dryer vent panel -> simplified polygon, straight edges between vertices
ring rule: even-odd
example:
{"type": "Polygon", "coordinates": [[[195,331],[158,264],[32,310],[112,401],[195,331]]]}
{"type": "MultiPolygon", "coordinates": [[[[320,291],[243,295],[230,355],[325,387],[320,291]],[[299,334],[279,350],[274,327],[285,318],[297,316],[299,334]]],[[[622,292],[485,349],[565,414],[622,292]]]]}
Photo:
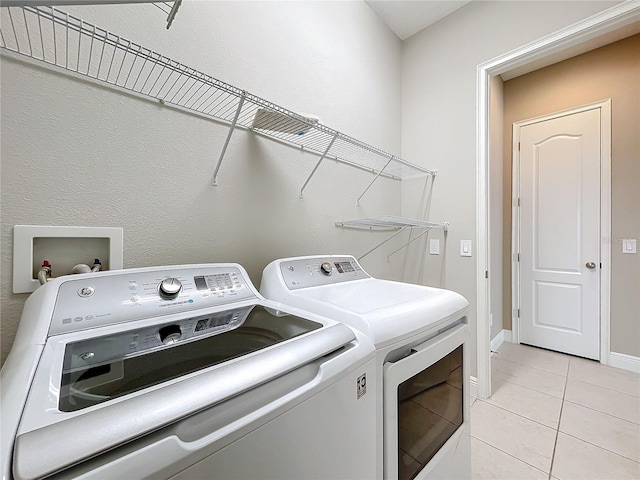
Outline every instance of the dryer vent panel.
{"type": "Polygon", "coordinates": [[[30,293],[40,286],[38,275],[45,261],[51,265],[50,274],[51,278],[73,273],[73,267],[82,263],[90,268],[94,266],[94,260],[99,258],[101,270],[114,270],[123,268],[123,229],[117,228],[60,226],[15,225],[14,228],[13,293],[30,293]]]}

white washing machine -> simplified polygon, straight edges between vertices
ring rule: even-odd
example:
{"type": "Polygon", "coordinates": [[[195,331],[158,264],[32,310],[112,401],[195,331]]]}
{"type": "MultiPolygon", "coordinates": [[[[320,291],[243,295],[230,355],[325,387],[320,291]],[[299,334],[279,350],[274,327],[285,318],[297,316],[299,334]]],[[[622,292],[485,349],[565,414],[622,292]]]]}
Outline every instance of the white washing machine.
{"type": "Polygon", "coordinates": [[[264,269],[260,291],[266,298],[323,315],[355,328],[369,336],[376,346],[377,399],[377,478],[410,480],[414,478],[449,479],[471,479],[469,388],[469,330],[466,317],[469,305],[465,298],[452,291],[372,278],[352,256],[311,256],[276,260],[264,269]]]}
{"type": "Polygon", "coordinates": [[[375,474],[375,347],[365,335],[324,317],[263,299],[253,286],[245,270],[238,264],[210,264],[135,269],[60,277],[39,288],[26,302],[15,343],[1,372],[1,463],[3,479],[76,478],[103,478],[338,479],[371,479],[375,474]],[[268,312],[275,310],[286,314],[279,318],[268,312]]]}

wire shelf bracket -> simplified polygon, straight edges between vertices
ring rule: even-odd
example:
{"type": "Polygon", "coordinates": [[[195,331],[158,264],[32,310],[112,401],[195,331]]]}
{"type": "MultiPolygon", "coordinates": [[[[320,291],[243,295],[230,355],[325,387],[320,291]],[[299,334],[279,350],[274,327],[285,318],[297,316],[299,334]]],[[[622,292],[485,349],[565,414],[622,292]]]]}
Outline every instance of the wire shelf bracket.
{"type": "Polygon", "coordinates": [[[218,173],[220,168],[229,143],[232,135],[237,123],[238,118],[241,112],[244,101],[246,97],[246,93],[244,91],[240,99],[236,113],[231,124],[217,164],[212,177],[211,182],[214,187],[218,185],[217,179],[218,173]]]}
{"type": "MultiPolygon", "coordinates": [[[[178,62],[127,39],[57,9],[49,4],[85,4],[80,0],[38,0],[33,4],[24,0],[3,0],[0,10],[0,50],[2,54],[24,59],[110,86],[115,89],[159,101],[162,105],[191,113],[231,127],[212,176],[211,183],[217,185],[219,171],[233,131],[237,129],[244,129],[282,144],[298,148],[321,157],[300,190],[301,196],[322,162],[327,158],[376,174],[372,184],[381,176],[398,180],[418,175],[435,175],[436,171],[411,163],[326,126],[316,118],[296,113],[178,62]]],[[[152,2],[164,11],[171,5],[169,25],[173,20],[182,0],[173,2],[152,2]]],[[[90,3],[148,3],[148,0],[89,0],[90,3]]],[[[371,186],[370,184],[358,199],[358,203],[371,186]]]]}
{"type": "Polygon", "coordinates": [[[361,195],[357,198],[356,202],[356,206],[360,207],[360,201],[361,199],[371,187],[384,171],[388,166],[394,159],[395,157],[392,155],[382,169],[378,172],[370,183],[365,189],[361,195]]]}
{"type": "Polygon", "coordinates": [[[303,198],[303,194],[304,190],[316,172],[322,162],[326,157],[329,151],[333,145],[338,136],[336,133],[324,152],[311,172],[301,188],[300,193],[300,198],[303,198]]]}

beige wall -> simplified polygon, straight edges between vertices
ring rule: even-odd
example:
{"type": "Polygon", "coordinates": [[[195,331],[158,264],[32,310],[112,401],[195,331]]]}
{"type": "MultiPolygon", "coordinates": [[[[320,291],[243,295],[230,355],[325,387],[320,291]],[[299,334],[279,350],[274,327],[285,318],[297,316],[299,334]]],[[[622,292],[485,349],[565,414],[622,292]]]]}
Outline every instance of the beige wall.
{"type": "MultiPolygon", "coordinates": [[[[611,318],[611,351],[640,357],[640,255],[622,254],[622,238],[640,238],[640,34],[626,39],[514,79],[504,82],[504,219],[504,249],[507,263],[511,249],[511,218],[512,124],[515,122],[608,98],[612,98],[612,213],[611,318]]],[[[505,312],[510,310],[511,287],[510,270],[506,267],[503,290],[506,301],[505,312]]],[[[504,314],[504,328],[511,330],[511,317],[504,314]]]]}

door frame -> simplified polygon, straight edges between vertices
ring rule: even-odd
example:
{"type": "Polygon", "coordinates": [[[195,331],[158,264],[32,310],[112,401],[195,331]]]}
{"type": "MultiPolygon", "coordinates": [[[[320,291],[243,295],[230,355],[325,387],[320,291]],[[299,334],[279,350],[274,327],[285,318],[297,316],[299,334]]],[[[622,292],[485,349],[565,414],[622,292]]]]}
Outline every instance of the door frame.
{"type": "Polygon", "coordinates": [[[488,201],[489,147],[490,124],[489,122],[491,77],[525,65],[534,64],[547,58],[552,58],[561,53],[602,36],[620,29],[640,20],[640,2],[636,0],[621,3],[559,31],[478,65],[476,83],[476,228],[476,242],[477,248],[476,273],[477,365],[477,378],[472,380],[472,388],[479,398],[488,398],[491,394],[490,295],[488,275],[489,257],[489,205],[488,201]]]}
{"type": "Polygon", "coordinates": [[[599,269],[600,277],[599,293],[600,299],[599,326],[600,339],[599,358],[601,363],[608,364],[610,351],[610,288],[611,266],[611,109],[611,98],[520,121],[513,123],[512,134],[512,222],[511,235],[512,241],[511,262],[512,280],[511,284],[512,290],[512,343],[519,343],[519,318],[518,314],[520,281],[520,263],[517,259],[520,242],[520,210],[517,206],[520,188],[520,169],[518,141],[520,137],[520,129],[525,126],[592,110],[600,110],[600,209],[599,228],[600,232],[599,247],[601,268],[599,269]]]}

